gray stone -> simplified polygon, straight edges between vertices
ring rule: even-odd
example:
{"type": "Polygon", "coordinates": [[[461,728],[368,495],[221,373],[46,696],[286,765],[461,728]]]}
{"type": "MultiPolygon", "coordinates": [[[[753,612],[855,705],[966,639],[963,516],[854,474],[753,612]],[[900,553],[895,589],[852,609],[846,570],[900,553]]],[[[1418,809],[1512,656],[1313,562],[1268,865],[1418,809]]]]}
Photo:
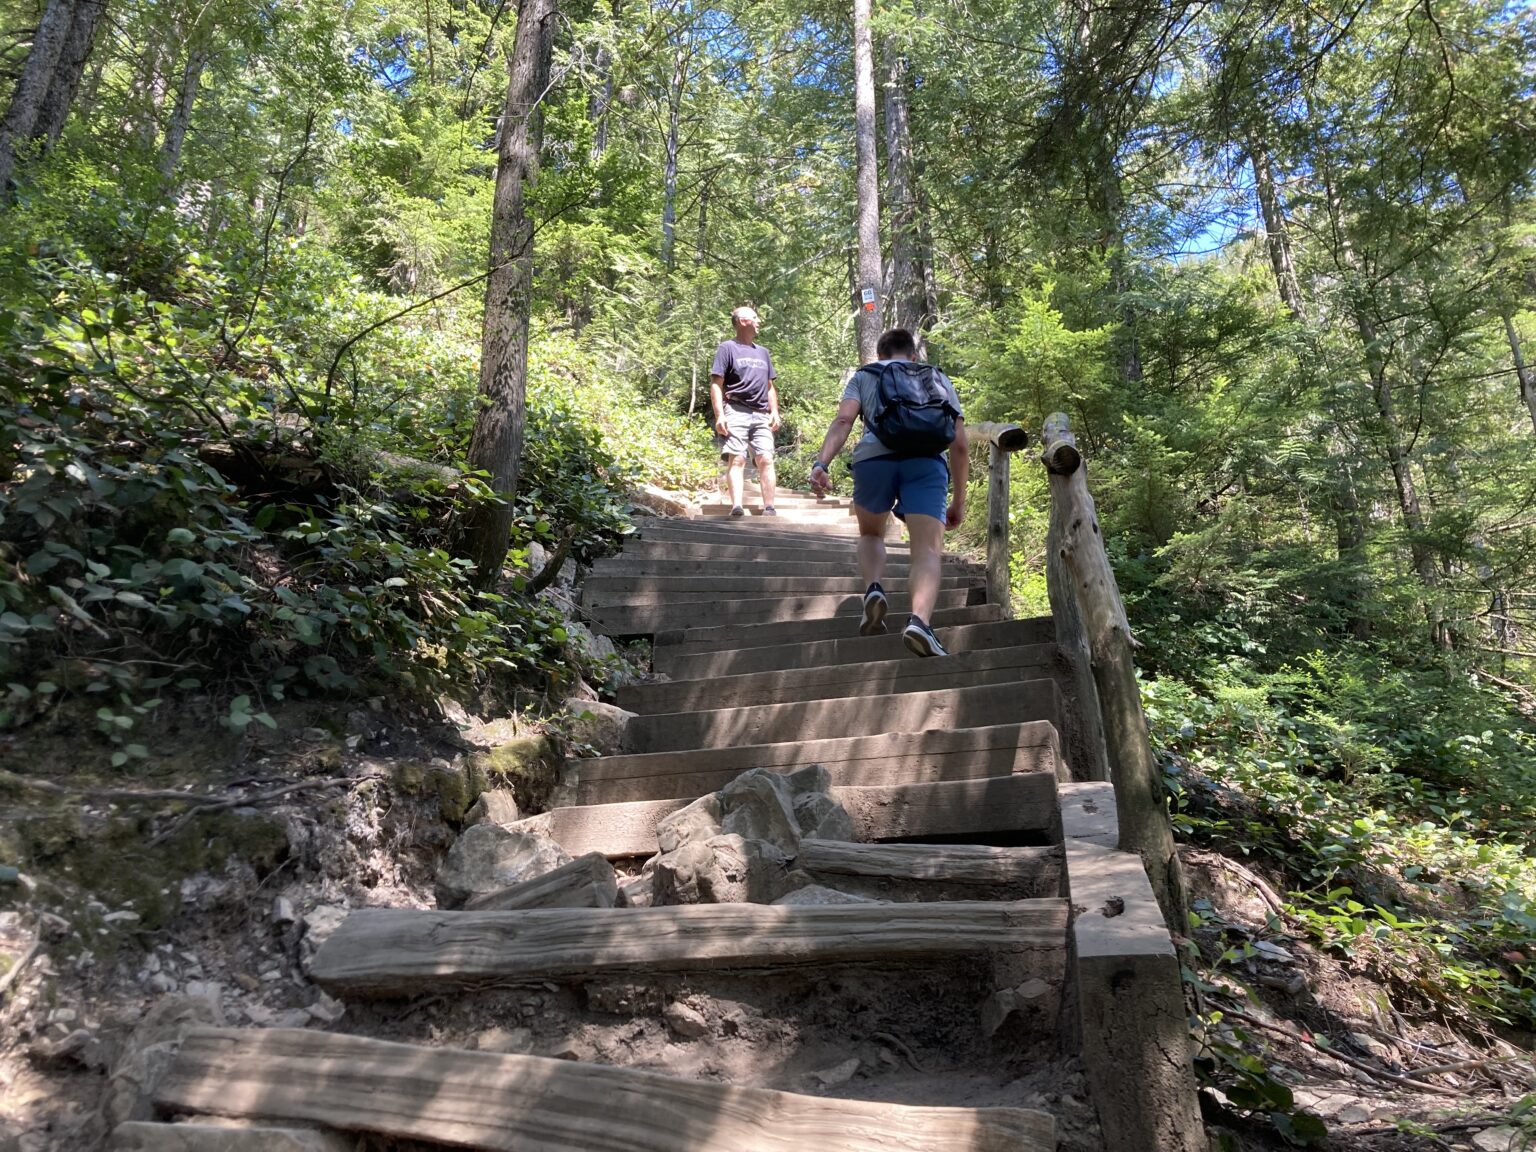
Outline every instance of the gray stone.
{"type": "Polygon", "coordinates": [[[854,841],[855,832],[851,818],[844,808],[825,791],[802,793],[794,797],[794,814],[799,831],[803,838],[827,840],[854,841]]]}
{"type": "Polygon", "coordinates": [[[810,884],[792,891],[776,899],[771,903],[782,906],[825,906],[876,902],[868,898],[847,893],[822,885],[810,884]]]}
{"type": "Polygon", "coordinates": [[[693,1039],[708,1034],[709,1028],[706,1018],[696,1010],[680,1002],[674,1001],[669,1003],[663,1013],[664,1019],[673,1033],[684,1039],[693,1039]]]}
{"type": "Polygon", "coordinates": [[[567,735],[572,744],[584,746],[597,755],[611,755],[621,751],[628,722],[636,715],[614,705],[598,701],[573,701],[567,705],[565,712],[567,735]]]}
{"type": "Polygon", "coordinates": [[[571,862],[567,853],[550,837],[531,831],[515,831],[497,824],[483,823],[468,827],[455,843],[438,869],[436,891],[439,908],[457,908],[472,896],[504,889],[549,872],[571,862]]]}
{"type": "Polygon", "coordinates": [[[497,1025],[481,1032],[473,1041],[470,1046],[476,1050],[495,1053],[520,1055],[532,1052],[534,1044],[533,1032],[525,1027],[504,1028],[497,1025]]]}
{"type": "Polygon", "coordinates": [[[720,793],[709,793],[664,819],[658,824],[656,832],[659,849],[663,854],[673,852],[686,843],[705,840],[721,834],[723,814],[720,793]]]}
{"type": "Polygon", "coordinates": [[[810,1073],[810,1077],[818,1082],[824,1087],[830,1088],[839,1086],[848,1082],[857,1074],[862,1062],[856,1057],[852,1057],[847,1060],[827,1069],[810,1073]]]}
{"type": "Polygon", "coordinates": [[[654,881],[655,903],[661,905],[742,902],[769,904],[799,883],[803,878],[790,872],[791,858],[771,843],[728,834],[681,846],[678,851],[655,858],[654,881]]]}
{"type": "Polygon", "coordinates": [[[603,661],[615,658],[618,654],[617,647],[609,637],[595,634],[584,624],[579,621],[569,621],[566,626],[570,641],[580,654],[590,661],[603,661]]]}
{"type": "Polygon", "coordinates": [[[514,793],[511,789],[497,788],[482,792],[465,816],[465,823],[471,826],[482,823],[507,824],[515,823],[521,816],[514,793]]]}
{"type": "Polygon", "coordinates": [[[831,779],[829,771],[822,764],[812,764],[783,775],[791,793],[797,796],[802,794],[814,792],[828,792],[831,787],[831,779]]]}
{"type": "Polygon", "coordinates": [[[101,1105],[101,1120],[109,1130],[126,1121],[151,1119],[153,1115],[152,1095],[169,1068],[186,1032],[193,1027],[222,1026],[225,1022],[218,1005],[205,998],[166,996],[152,1006],[130,1036],[111,1071],[101,1105]]]}
{"type": "Polygon", "coordinates": [[[1521,1147],[1519,1130],[1508,1127],[1495,1127],[1480,1131],[1472,1137],[1473,1145],[1482,1152],[1512,1152],[1521,1147]]]}
{"type": "Polygon", "coordinates": [[[654,902],[654,873],[648,872],[619,889],[616,901],[616,907],[651,907],[654,902]]]}
{"type": "Polygon", "coordinates": [[[786,777],[761,769],[752,769],[736,777],[719,793],[723,817],[721,825],[725,833],[737,835],[746,839],[768,841],[791,855],[798,849],[800,833],[794,810],[794,797],[786,777]]]}

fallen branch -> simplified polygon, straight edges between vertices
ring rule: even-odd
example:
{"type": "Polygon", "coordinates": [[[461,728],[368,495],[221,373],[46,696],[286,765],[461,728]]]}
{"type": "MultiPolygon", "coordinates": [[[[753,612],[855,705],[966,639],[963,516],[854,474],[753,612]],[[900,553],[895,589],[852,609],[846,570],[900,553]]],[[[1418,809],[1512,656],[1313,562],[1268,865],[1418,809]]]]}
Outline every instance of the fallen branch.
{"type": "Polygon", "coordinates": [[[882,1031],[871,1033],[871,1039],[885,1042],[900,1050],[906,1058],[914,1070],[921,1074],[927,1074],[928,1070],[916,1057],[911,1047],[892,1033],[882,1031]]]}
{"type": "Polygon", "coordinates": [[[1321,1054],[1353,1067],[1374,1077],[1429,1093],[1462,1097],[1470,1094],[1464,1091],[1420,1081],[1408,1076],[1393,1072],[1367,1061],[1359,1059],[1309,1039],[1300,1032],[1284,1026],[1263,1021],[1240,1011],[1223,1009],[1223,1016],[1284,1036],[1293,1041],[1310,1047],[1321,1054]]]}
{"type": "Polygon", "coordinates": [[[40,950],[41,946],[41,938],[35,937],[27,949],[4,975],[0,977],[0,997],[2,997],[19,978],[23,971],[40,950]]]}

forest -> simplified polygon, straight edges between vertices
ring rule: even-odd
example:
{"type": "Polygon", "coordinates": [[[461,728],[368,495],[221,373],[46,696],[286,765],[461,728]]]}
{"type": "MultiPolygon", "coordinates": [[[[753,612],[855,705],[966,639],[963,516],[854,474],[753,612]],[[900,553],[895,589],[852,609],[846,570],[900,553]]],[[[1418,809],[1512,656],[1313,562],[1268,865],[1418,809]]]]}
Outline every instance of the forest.
{"type": "MultiPolygon", "coordinates": [[[[859,347],[854,11],[823,0],[373,0],[0,0],[0,753],[32,732],[75,730],[80,769],[119,783],[154,779],[156,724],[195,707],[232,733],[273,726],[283,701],[439,694],[570,680],[567,627],[537,592],[567,556],[585,563],[615,548],[640,484],[688,493],[714,488],[707,370],[736,305],[755,306],[779,371],[781,478],[800,488],[859,347]],[[507,398],[493,429],[482,391],[507,398]]],[[[1512,1039],[1536,1029],[1536,269],[1536,13],[1489,0],[880,1],[872,12],[881,315],[916,330],[975,418],[1039,427],[1056,410],[1072,417],[1137,639],[1143,694],[1180,838],[1279,876],[1289,915],[1313,939],[1423,1012],[1512,1039]]],[[[1013,466],[1013,602],[1018,615],[1044,614],[1045,475],[1028,452],[1013,466]]],[[[1232,1047],[1210,1053],[1260,1101],[1275,1083],[1232,1047]]],[[[961,548],[983,540],[984,500],[955,535],[961,548]]]]}

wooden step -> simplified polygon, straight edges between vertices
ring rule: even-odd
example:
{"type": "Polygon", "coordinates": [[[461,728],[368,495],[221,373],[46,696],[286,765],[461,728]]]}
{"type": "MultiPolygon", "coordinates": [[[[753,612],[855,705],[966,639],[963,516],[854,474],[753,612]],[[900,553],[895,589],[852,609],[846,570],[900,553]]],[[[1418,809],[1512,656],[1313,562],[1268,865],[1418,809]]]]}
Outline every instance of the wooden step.
{"type": "MultiPolygon", "coordinates": [[[[819,577],[829,579],[860,579],[857,564],[852,557],[827,560],[768,561],[756,560],[649,560],[622,555],[595,562],[586,580],[624,578],[652,578],[819,577]]],[[[981,566],[948,563],[944,567],[945,577],[985,577],[981,566]]],[[[883,583],[905,581],[910,569],[908,562],[887,562],[883,583]]],[[[865,586],[860,580],[859,591],[865,586]]]]}
{"type": "MultiPolygon", "coordinates": [[[[889,633],[871,637],[849,636],[770,646],[735,649],[722,648],[683,654],[675,644],[657,647],[653,654],[653,669],[676,680],[687,680],[912,658],[899,636],[899,620],[888,620],[889,633]]],[[[1049,617],[944,627],[940,639],[953,655],[1010,646],[1053,645],[1054,629],[1049,617]]]]}
{"type": "MultiPolygon", "coordinates": [[[[862,595],[842,593],[825,594],[799,593],[746,599],[719,599],[671,604],[597,604],[588,610],[590,626],[596,631],[612,636],[645,635],[695,626],[714,626],[801,621],[839,616],[850,617],[850,632],[857,632],[857,617],[862,613],[862,595]]],[[[939,609],[956,608],[981,602],[986,594],[983,586],[940,589],[935,600],[939,609]]],[[[889,594],[889,612],[904,614],[910,612],[910,597],[904,592],[889,594]]]]}
{"type": "Polygon", "coordinates": [[[454,912],[382,908],[353,910],[320,947],[309,966],[313,981],[334,996],[355,999],[420,995],[433,982],[458,988],[494,982],[565,980],[765,968],[830,967],[869,962],[902,964],[955,956],[1038,953],[1042,973],[1058,967],[1066,944],[1067,906],[1062,898],[1032,900],[818,906],[795,905],[711,904],[653,908],[537,909],[512,912],[454,912]]]}
{"type": "Polygon", "coordinates": [[[357,1141],[355,1136],[309,1128],[272,1127],[265,1124],[233,1127],[228,1123],[158,1123],[146,1121],[130,1121],[118,1125],[112,1133],[107,1152],[355,1152],[357,1141]]]}
{"type": "MultiPolygon", "coordinates": [[[[816,523],[834,518],[851,518],[854,514],[851,506],[833,506],[823,507],[784,503],[775,505],[777,514],[776,518],[781,524],[816,523]]],[[[699,506],[700,516],[705,519],[730,518],[732,507],[728,504],[711,503],[699,506]]],[[[743,506],[744,518],[766,517],[759,501],[749,499],[743,506]]]]}
{"type": "Polygon", "coordinates": [[[802,841],[795,864],[820,882],[857,894],[882,897],[899,883],[916,887],[916,898],[923,899],[922,888],[950,887],[991,888],[1020,890],[1020,897],[1035,898],[1058,896],[1063,892],[1063,852],[1061,847],[997,847],[977,845],[901,844],[868,844],[809,839],[802,841]]]}
{"type": "MultiPolygon", "coordinates": [[[[857,614],[852,619],[827,617],[753,624],[730,624],[682,628],[655,634],[653,665],[659,671],[665,671],[664,658],[708,651],[776,646],[800,642],[857,636],[857,614]]],[[[993,604],[971,604],[964,607],[937,609],[930,622],[943,640],[947,628],[960,625],[1000,621],[1003,617],[1003,607],[993,604]]],[[[888,628],[896,629],[906,623],[900,616],[887,619],[888,628]]]]}
{"type": "Polygon", "coordinates": [[[1025,723],[911,733],[896,733],[661,753],[613,756],[567,762],[557,794],[562,804],[578,806],[693,797],[720,789],[741,773],[756,767],[787,772],[812,764],[824,765],[836,786],[869,787],[961,780],[1040,772],[1061,778],[1066,774],[1055,727],[1045,720],[1025,723]]]}
{"type": "Polygon", "coordinates": [[[310,1121],[339,1129],[490,1152],[1012,1152],[1051,1152],[1056,1146],[1052,1117],[1026,1109],[934,1107],[830,1099],[546,1058],[423,1047],[358,1037],[288,1029],[193,1029],[153,1093],[159,1109],[310,1121]]]}
{"type": "Polygon", "coordinates": [[[766,744],[847,736],[870,736],[885,732],[914,732],[975,727],[1040,720],[1059,725],[1060,695],[1053,679],[1041,678],[970,687],[954,687],[886,696],[824,699],[638,716],[628,721],[620,751],[632,753],[676,751],[743,744],[766,744]]]}
{"type": "MultiPolygon", "coordinates": [[[[846,809],[854,825],[856,840],[868,842],[970,835],[982,840],[1008,837],[1039,842],[1059,838],[1060,815],[1054,774],[1039,771],[1015,775],[886,786],[834,787],[831,794],[846,809]]],[[[573,857],[596,851],[612,859],[654,855],[658,849],[655,829],[661,821],[695,800],[693,796],[556,808],[508,826],[547,834],[573,857]]]]}
{"type": "MultiPolygon", "coordinates": [[[[845,570],[835,575],[790,575],[766,576],[751,574],[689,576],[589,576],[582,586],[582,605],[633,606],[733,599],[759,599],[793,595],[826,595],[863,596],[866,586],[856,574],[845,570]]],[[[984,588],[984,575],[952,575],[941,577],[941,589],[984,588]]],[[[887,595],[905,590],[906,580],[886,582],[887,595]]]]}
{"type": "MultiPolygon", "coordinates": [[[[636,522],[636,533],[641,540],[715,543],[726,545],[753,545],[783,547],[799,544],[854,546],[858,523],[852,519],[813,526],[784,524],[775,519],[699,519],[680,521],[636,522]]],[[[900,534],[890,530],[891,543],[895,543],[900,534]]]]}
{"type": "MultiPolygon", "coordinates": [[[[697,560],[708,562],[725,562],[732,561],[793,564],[807,562],[834,564],[856,564],[855,540],[824,541],[813,545],[736,543],[656,541],[630,537],[626,541],[620,554],[611,561],[635,561],[649,563],[659,560],[678,562],[697,560]]],[[[910,553],[905,546],[899,547],[887,542],[888,565],[906,564],[910,553]]],[[[955,556],[946,558],[946,564],[954,562],[955,556]]]]}
{"type": "Polygon", "coordinates": [[[1057,675],[1054,644],[989,648],[974,652],[953,654],[944,659],[918,658],[903,649],[904,658],[853,664],[804,667],[731,676],[629,685],[618,690],[618,706],[640,714],[676,712],[838,698],[863,697],[1048,678],[1057,675]]]}

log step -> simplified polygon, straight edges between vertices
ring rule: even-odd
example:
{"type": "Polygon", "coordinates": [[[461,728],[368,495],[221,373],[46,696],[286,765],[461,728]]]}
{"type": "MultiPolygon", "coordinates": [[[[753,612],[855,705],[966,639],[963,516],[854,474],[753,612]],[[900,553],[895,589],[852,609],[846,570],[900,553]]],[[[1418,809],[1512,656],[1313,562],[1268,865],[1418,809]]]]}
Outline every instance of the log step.
{"type": "MultiPolygon", "coordinates": [[[[653,540],[633,536],[627,539],[619,556],[600,563],[634,560],[648,562],[659,560],[678,562],[697,560],[704,562],[786,563],[791,564],[810,562],[855,565],[855,541],[840,538],[807,545],[797,542],[787,544],[767,543],[760,545],[752,541],[726,543],[653,540]]],[[[908,550],[887,541],[888,565],[905,565],[908,561],[908,550]]]]}
{"type": "MultiPolygon", "coordinates": [[[[830,616],[755,624],[748,623],[690,626],[656,634],[659,656],[661,646],[674,649],[666,655],[690,655],[697,652],[775,646],[806,641],[822,640],[843,635],[851,638],[857,636],[857,612],[850,617],[837,618],[830,616]]],[[[1003,607],[993,604],[971,604],[958,608],[938,608],[930,622],[943,639],[945,629],[959,625],[1000,621],[1003,617],[1003,607]]],[[[888,628],[894,622],[888,618],[888,628]]]]}
{"type": "Polygon", "coordinates": [[[312,1121],[336,1128],[491,1152],[976,1152],[1049,1152],[1056,1147],[1053,1118],[1035,1110],[926,1107],[814,1097],[537,1057],[470,1052],[295,1030],[192,1029],[153,1096],[158,1108],[312,1121]]]}
{"type": "Polygon", "coordinates": [[[862,737],[847,737],[649,754],[622,755],[567,762],[560,788],[565,803],[573,806],[694,797],[720,789],[742,772],[756,767],[788,772],[812,764],[823,764],[836,787],[877,787],[983,778],[1040,772],[1061,778],[1064,769],[1056,729],[1047,720],[1024,723],[910,733],[894,732],[862,737]]]}
{"type": "MultiPolygon", "coordinates": [[[[696,626],[717,626],[800,621],[838,616],[857,617],[862,611],[862,594],[839,593],[829,594],[804,593],[743,599],[721,598],[685,603],[597,605],[588,610],[592,628],[607,635],[641,635],[696,626]]],[[[939,590],[936,603],[939,609],[958,608],[984,600],[984,587],[964,587],[939,590]]],[[[900,615],[910,612],[910,598],[905,592],[889,595],[889,611],[900,615]]]]}
{"type": "MultiPolygon", "coordinates": [[[[599,579],[650,577],[824,577],[830,579],[857,578],[857,565],[852,557],[829,557],[825,559],[788,559],[775,561],[756,558],[709,560],[653,558],[643,554],[632,555],[627,553],[595,561],[589,581],[599,579]]],[[[984,570],[975,565],[946,564],[945,575],[962,576],[984,576],[984,570]]],[[[911,566],[904,561],[887,561],[886,572],[888,580],[905,580],[911,566]]]]}
{"type": "Polygon", "coordinates": [[[1063,852],[1061,847],[996,847],[966,844],[960,845],[869,844],[809,839],[802,841],[795,865],[832,887],[859,893],[865,883],[879,886],[861,894],[882,895],[890,881],[921,886],[964,886],[984,888],[1018,889],[1023,896],[1044,897],[1059,895],[1063,887],[1063,852]]]}
{"type": "MultiPolygon", "coordinates": [[[[866,587],[856,573],[845,568],[836,575],[792,575],[766,576],[749,573],[713,576],[590,576],[583,585],[581,602],[586,606],[603,605],[617,606],[679,603],[702,601],[712,602],[724,599],[758,599],[786,595],[840,595],[862,597],[866,587]]],[[[985,586],[985,577],[977,575],[949,575],[942,578],[941,587],[949,590],[985,586]]]]}
{"type": "Polygon", "coordinates": [[[228,1124],[188,1123],[173,1124],[144,1121],[128,1121],[113,1130],[108,1152],[356,1152],[356,1138],[337,1133],[310,1129],[254,1125],[233,1127],[228,1124]]]}
{"type": "MultiPolygon", "coordinates": [[[[1042,840],[1059,838],[1059,811],[1055,776],[1044,771],[1016,775],[866,787],[834,787],[830,793],[850,813],[857,841],[865,842],[972,835],[978,839],[1009,837],[1042,840]]],[[[550,836],[572,857],[597,851],[610,859],[653,855],[658,849],[655,829],[663,819],[694,801],[694,796],[563,807],[523,819],[508,827],[538,831],[550,836]]]]}
{"type": "MultiPolygon", "coordinates": [[[[636,534],[643,541],[697,542],[711,544],[789,547],[801,544],[852,549],[857,531],[857,522],[850,517],[845,523],[813,525],[787,525],[774,518],[709,520],[703,518],[684,521],[636,521],[636,534]]],[[[895,545],[905,551],[907,545],[895,545]]]]}
{"type": "Polygon", "coordinates": [[[868,962],[915,963],[945,957],[1020,954],[1042,973],[1056,973],[1066,946],[1067,903],[1058,897],[1032,900],[818,906],[741,904],[708,904],[653,908],[536,909],[513,912],[449,912],[382,908],[354,910],[319,948],[310,964],[313,981],[333,995],[349,999],[388,998],[421,993],[430,981],[460,987],[492,983],[799,967],[831,967],[868,962]]]}
{"type": "Polygon", "coordinates": [[[837,736],[868,736],[886,732],[911,732],[978,727],[1043,719],[1059,725],[1060,697],[1054,680],[1041,678],[970,687],[950,687],[886,696],[825,699],[636,716],[626,724],[621,750],[629,754],[831,738],[837,736]]]}
{"type": "Polygon", "coordinates": [[[946,659],[919,659],[902,649],[906,658],[819,667],[808,663],[800,668],[703,679],[678,680],[624,686],[616,697],[620,708],[643,714],[773,704],[822,699],[877,696],[1047,678],[1055,676],[1055,645],[991,647],[970,653],[955,653],[946,659]]]}
{"type": "MultiPolygon", "coordinates": [[[[680,653],[678,644],[659,647],[653,655],[653,668],[678,681],[911,658],[896,629],[882,636],[849,636],[762,647],[738,649],[722,648],[687,654],[680,653]]],[[[953,655],[1011,646],[1053,645],[1054,629],[1048,617],[945,627],[941,640],[953,655]]]]}

